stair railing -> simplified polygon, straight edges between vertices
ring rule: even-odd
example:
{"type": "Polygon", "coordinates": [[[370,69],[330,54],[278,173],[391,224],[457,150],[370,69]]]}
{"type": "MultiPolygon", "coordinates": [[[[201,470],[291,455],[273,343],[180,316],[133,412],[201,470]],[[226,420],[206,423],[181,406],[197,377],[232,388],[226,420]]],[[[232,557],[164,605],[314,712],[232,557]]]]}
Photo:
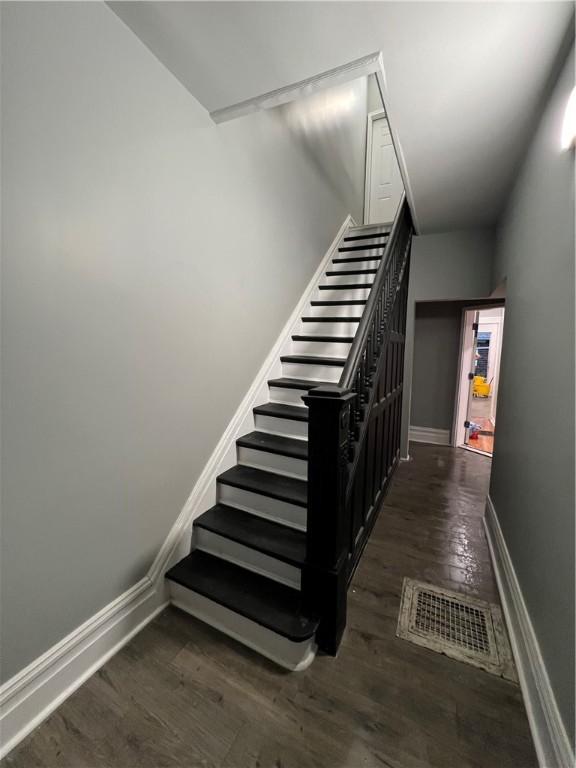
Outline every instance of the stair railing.
{"type": "Polygon", "coordinates": [[[307,557],[302,576],[302,593],[305,607],[321,617],[317,640],[319,647],[329,654],[336,654],[346,623],[347,589],[374,523],[386,489],[400,458],[400,436],[408,276],[413,223],[409,207],[403,196],[361,320],[338,384],[314,388],[304,399],[309,408],[308,451],[307,557]]]}

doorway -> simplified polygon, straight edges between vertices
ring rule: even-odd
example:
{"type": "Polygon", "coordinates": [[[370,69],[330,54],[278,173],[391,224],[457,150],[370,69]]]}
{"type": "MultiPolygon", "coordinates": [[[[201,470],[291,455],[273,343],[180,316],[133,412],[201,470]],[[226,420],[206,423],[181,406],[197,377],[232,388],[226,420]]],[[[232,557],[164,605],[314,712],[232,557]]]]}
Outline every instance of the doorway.
{"type": "Polygon", "coordinates": [[[457,446],[491,456],[493,452],[496,427],[496,415],[503,328],[504,322],[504,306],[481,309],[464,309],[461,342],[461,348],[456,409],[455,442],[457,446]]]}
{"type": "Polygon", "coordinates": [[[366,153],[366,178],[364,224],[389,223],[393,222],[404,188],[401,174],[388,121],[384,110],[381,109],[368,113],[366,153]]]}

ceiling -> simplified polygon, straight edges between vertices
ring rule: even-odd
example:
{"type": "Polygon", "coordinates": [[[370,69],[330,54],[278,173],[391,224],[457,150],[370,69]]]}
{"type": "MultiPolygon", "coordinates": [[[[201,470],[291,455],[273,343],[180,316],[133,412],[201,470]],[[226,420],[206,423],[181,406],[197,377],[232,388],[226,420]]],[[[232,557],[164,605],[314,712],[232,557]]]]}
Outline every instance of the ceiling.
{"type": "Polygon", "coordinates": [[[209,112],[302,80],[374,52],[382,50],[388,90],[388,112],[401,142],[422,233],[492,225],[497,221],[534,120],[540,97],[572,18],[573,2],[483,2],[109,2],[111,7],[209,112]]]}

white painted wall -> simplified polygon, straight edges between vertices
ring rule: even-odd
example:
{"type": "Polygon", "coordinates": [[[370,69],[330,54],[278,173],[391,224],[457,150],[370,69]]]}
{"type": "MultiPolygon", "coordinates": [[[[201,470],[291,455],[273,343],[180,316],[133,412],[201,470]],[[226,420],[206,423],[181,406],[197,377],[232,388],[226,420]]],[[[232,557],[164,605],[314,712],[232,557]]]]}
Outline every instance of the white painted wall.
{"type": "Polygon", "coordinates": [[[534,112],[559,43],[571,22],[573,2],[288,2],[159,2],[110,2],[113,8],[210,112],[316,75],[372,53],[382,51],[388,91],[387,106],[392,127],[400,137],[422,233],[493,226],[506,199],[524,145],[532,128],[534,112]]]}
{"type": "Polygon", "coordinates": [[[575,254],[574,215],[574,151],[562,151],[560,139],[565,107],[575,83],[573,46],[550,84],[531,143],[525,157],[499,231],[492,283],[494,287],[506,280],[506,305],[495,447],[490,494],[536,635],[552,688],[570,740],[574,746],[574,609],[575,507],[574,484],[575,459],[574,362],[575,347],[574,324],[575,254]]]}
{"type": "Polygon", "coordinates": [[[412,247],[407,310],[401,444],[401,457],[408,457],[408,439],[411,405],[411,395],[413,367],[415,315],[415,303],[421,301],[452,301],[485,298],[489,295],[494,245],[494,233],[490,230],[464,230],[414,237],[412,247]]]}
{"type": "Polygon", "coordinates": [[[106,5],[98,3],[22,3],[2,5],[2,489],[2,673],[5,680],[139,580],[146,572],[208,458],[323,255],[350,209],[360,213],[366,114],[365,85],[348,86],[338,95],[348,100],[349,112],[300,107],[259,114],[216,127],[204,109],[106,5]],[[325,136],[322,156],[316,151],[325,136]]]}

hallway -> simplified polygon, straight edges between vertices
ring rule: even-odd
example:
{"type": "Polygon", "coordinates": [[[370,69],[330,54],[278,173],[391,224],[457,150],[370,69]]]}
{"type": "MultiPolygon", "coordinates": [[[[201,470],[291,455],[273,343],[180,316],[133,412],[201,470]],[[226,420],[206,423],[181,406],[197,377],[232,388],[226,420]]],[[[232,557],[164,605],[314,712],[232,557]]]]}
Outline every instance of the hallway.
{"type": "Polygon", "coordinates": [[[491,460],[471,452],[412,443],[412,461],[400,465],[350,590],[348,625],[337,660],[319,657],[305,673],[287,674],[241,646],[174,609],[167,610],[91,678],[2,763],[15,768],[158,768],[164,766],[243,768],[366,768],[386,766],[397,768],[531,768],[536,762],[519,687],[482,671],[395,638],[403,577],[420,579],[492,601],[498,600],[482,524],[491,460]]]}

